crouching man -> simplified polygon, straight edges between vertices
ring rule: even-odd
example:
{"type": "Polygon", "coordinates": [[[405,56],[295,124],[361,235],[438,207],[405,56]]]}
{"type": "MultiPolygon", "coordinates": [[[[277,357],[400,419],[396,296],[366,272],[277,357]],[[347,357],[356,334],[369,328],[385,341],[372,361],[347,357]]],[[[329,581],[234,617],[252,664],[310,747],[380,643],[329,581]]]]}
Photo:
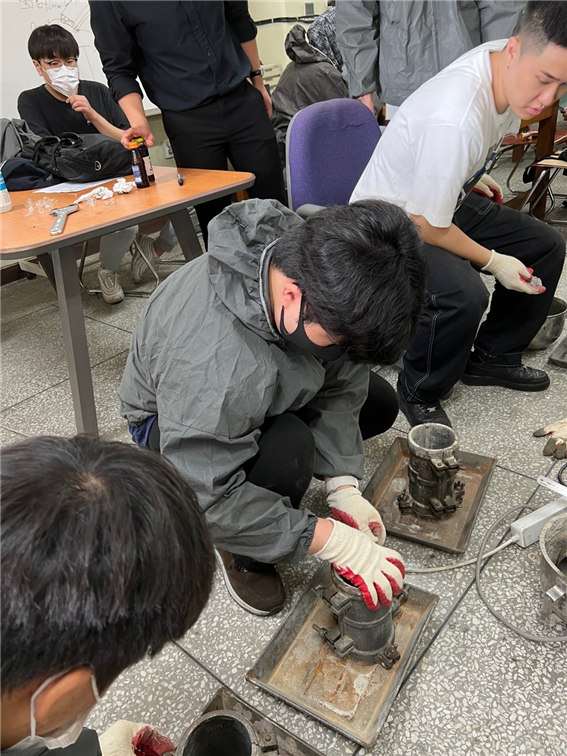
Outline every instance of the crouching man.
{"type": "Polygon", "coordinates": [[[305,222],[282,205],[272,200],[251,200],[228,207],[209,225],[209,252],[176,272],[151,297],[135,331],[119,395],[135,441],[161,451],[186,477],[195,490],[217,548],[217,556],[230,595],[246,610],[263,616],[279,612],[285,603],[284,589],[274,564],[299,562],[308,552],[332,563],[361,590],[370,608],[389,603],[400,591],[405,573],[400,555],[383,547],[385,532],[378,514],[357,490],[364,463],[363,440],[390,429],[399,408],[394,389],[369,368],[369,364],[389,364],[399,358],[417,326],[424,296],[425,264],[417,231],[403,210],[376,199],[320,211],[305,222]],[[333,520],[323,519],[299,506],[313,475],[325,479],[333,520]]]}

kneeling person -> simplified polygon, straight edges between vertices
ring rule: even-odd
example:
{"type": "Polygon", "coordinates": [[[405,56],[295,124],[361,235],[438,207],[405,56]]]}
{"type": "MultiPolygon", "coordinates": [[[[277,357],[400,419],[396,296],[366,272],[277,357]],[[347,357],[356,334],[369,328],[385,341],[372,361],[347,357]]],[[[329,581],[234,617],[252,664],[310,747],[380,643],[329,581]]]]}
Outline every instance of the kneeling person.
{"type": "Polygon", "coordinates": [[[384,202],[370,201],[320,211],[305,222],[282,205],[272,200],[252,200],[231,206],[209,224],[209,252],[176,272],[151,297],[136,328],[119,396],[136,442],[161,450],[187,478],[196,491],[218,550],[218,558],[231,596],[247,610],[264,616],[281,610],[286,597],[274,563],[295,563],[310,552],[337,565],[362,591],[370,607],[386,604],[401,590],[404,572],[400,555],[382,547],[385,535],[378,513],[357,491],[364,464],[363,439],[388,430],[397,416],[398,404],[394,390],[364,363],[387,364],[398,359],[418,323],[424,294],[425,265],[417,232],[403,211],[384,202]],[[335,523],[298,508],[314,474],[325,479],[335,523]]]}

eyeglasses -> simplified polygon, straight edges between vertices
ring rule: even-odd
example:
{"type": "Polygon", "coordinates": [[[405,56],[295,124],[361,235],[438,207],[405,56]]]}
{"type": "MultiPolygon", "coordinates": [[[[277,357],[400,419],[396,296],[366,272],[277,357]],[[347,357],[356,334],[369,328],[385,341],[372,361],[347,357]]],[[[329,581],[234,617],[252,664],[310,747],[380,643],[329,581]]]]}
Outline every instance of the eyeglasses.
{"type": "Polygon", "coordinates": [[[64,65],[68,67],[76,67],[78,64],[78,59],[74,56],[63,61],[59,59],[47,60],[42,61],[48,69],[59,69],[64,65]]]}

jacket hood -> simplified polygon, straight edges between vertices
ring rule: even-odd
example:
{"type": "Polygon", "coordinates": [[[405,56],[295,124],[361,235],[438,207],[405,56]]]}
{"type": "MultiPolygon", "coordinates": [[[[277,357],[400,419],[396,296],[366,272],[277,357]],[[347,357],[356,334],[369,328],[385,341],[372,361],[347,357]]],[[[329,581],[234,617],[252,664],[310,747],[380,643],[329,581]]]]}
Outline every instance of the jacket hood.
{"type": "Polygon", "coordinates": [[[209,244],[207,259],[209,279],[216,294],[226,307],[249,329],[268,341],[277,341],[281,338],[272,323],[269,300],[262,278],[269,262],[269,252],[265,249],[285,233],[303,224],[302,219],[277,201],[252,199],[231,205],[210,222],[209,229],[209,244]]]}
{"type": "Polygon", "coordinates": [[[285,43],[285,49],[288,56],[292,61],[301,64],[324,62],[329,62],[327,57],[322,53],[312,48],[307,40],[305,30],[301,25],[297,24],[291,29],[286,38],[285,43]]]}

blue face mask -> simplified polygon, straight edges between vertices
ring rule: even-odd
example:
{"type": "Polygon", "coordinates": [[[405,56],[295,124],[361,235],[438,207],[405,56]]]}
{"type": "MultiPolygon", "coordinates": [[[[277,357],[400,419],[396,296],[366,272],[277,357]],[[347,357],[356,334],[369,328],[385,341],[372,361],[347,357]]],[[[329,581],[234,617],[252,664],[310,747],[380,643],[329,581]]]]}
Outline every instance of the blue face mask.
{"type": "Polygon", "coordinates": [[[333,344],[325,347],[319,346],[310,340],[305,331],[304,326],[304,298],[302,297],[297,327],[295,331],[290,333],[286,330],[284,322],[284,309],[282,306],[280,318],[279,330],[283,338],[303,350],[326,361],[333,361],[339,359],[345,352],[345,347],[333,344]]]}

